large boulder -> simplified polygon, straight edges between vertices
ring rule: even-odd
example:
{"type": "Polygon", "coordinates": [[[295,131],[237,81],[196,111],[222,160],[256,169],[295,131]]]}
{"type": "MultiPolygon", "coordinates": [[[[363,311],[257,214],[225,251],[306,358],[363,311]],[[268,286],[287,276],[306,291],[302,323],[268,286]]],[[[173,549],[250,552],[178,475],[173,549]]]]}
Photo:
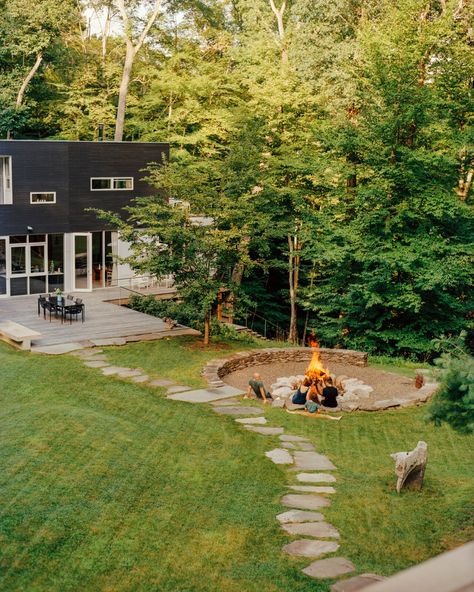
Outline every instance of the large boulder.
{"type": "Polygon", "coordinates": [[[272,397],[277,398],[281,398],[286,399],[290,398],[294,391],[291,387],[287,386],[280,386],[272,391],[272,397]]]}

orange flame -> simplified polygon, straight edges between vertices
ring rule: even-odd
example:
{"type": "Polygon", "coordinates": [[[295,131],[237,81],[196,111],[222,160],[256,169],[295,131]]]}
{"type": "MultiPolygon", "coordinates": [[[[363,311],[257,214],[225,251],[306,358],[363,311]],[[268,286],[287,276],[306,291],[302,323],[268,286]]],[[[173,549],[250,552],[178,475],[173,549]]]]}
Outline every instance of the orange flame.
{"type": "Polygon", "coordinates": [[[310,338],[309,342],[311,347],[313,348],[313,353],[312,358],[308,367],[305,374],[311,379],[316,380],[322,380],[328,378],[330,375],[329,371],[325,368],[322,363],[320,357],[319,348],[319,344],[314,338],[310,338]]]}

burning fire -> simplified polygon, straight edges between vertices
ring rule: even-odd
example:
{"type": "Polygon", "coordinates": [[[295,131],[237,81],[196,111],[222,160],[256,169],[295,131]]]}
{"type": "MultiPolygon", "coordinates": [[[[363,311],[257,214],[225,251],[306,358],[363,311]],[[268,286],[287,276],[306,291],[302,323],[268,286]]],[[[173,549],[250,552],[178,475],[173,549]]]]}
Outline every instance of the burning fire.
{"type": "Polygon", "coordinates": [[[313,380],[322,380],[328,378],[330,375],[329,371],[324,367],[321,361],[319,351],[319,344],[316,340],[311,338],[310,341],[310,345],[313,350],[312,358],[310,363],[306,371],[305,375],[313,380]]]}

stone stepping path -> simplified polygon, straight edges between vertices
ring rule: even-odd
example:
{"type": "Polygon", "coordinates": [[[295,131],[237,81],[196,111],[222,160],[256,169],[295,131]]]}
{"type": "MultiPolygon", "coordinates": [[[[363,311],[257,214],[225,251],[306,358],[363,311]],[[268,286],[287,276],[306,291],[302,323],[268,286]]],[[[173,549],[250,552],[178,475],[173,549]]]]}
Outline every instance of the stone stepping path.
{"type": "Polygon", "coordinates": [[[281,524],[292,523],[312,522],[323,521],[324,517],[322,513],[317,512],[300,510],[294,509],[295,510],[290,510],[277,515],[277,519],[281,524]]]}
{"type": "Polygon", "coordinates": [[[283,524],[282,527],[289,535],[310,536],[317,538],[340,538],[340,535],[336,528],[330,524],[323,521],[317,522],[310,522],[283,524]]]}
{"type": "Polygon", "coordinates": [[[289,488],[294,491],[302,492],[315,493],[319,493],[332,494],[336,493],[335,487],[327,486],[317,486],[295,485],[290,485],[289,488]]]}
{"type": "Polygon", "coordinates": [[[374,574],[367,573],[347,579],[342,580],[334,584],[330,588],[330,592],[356,592],[364,589],[371,584],[385,580],[387,578],[374,574]]]}
{"type": "Polygon", "coordinates": [[[287,464],[293,464],[293,458],[286,449],[278,448],[267,452],[264,454],[271,460],[276,464],[282,465],[287,464]]]}
{"type": "Polygon", "coordinates": [[[305,471],[312,470],[320,471],[321,470],[336,470],[336,468],[332,462],[324,455],[314,452],[296,451],[294,455],[295,457],[295,467],[299,470],[305,471]]]}
{"type": "Polygon", "coordinates": [[[257,424],[262,425],[266,424],[267,422],[266,418],[262,417],[253,417],[249,418],[236,418],[235,421],[242,424],[247,425],[253,425],[257,424]]]}
{"type": "Polygon", "coordinates": [[[214,407],[213,410],[217,413],[224,415],[260,415],[264,413],[263,409],[255,407],[243,406],[225,406],[221,407],[214,407]]]}
{"type": "Polygon", "coordinates": [[[174,400],[191,403],[208,403],[218,401],[222,399],[228,399],[242,393],[242,391],[228,385],[223,387],[218,387],[211,389],[194,389],[192,390],[188,387],[180,387],[176,386],[168,388],[169,399],[174,400]]]}
{"type": "Polygon", "coordinates": [[[279,427],[259,427],[250,425],[246,425],[245,427],[248,431],[252,431],[258,433],[262,435],[276,435],[281,434],[284,430],[283,428],[279,427]]]}
{"type": "Polygon", "coordinates": [[[301,482],[319,483],[320,482],[336,482],[336,479],[334,475],[326,473],[298,473],[296,476],[297,480],[301,482]]]}
{"type": "MultiPolygon", "coordinates": [[[[210,384],[210,388],[196,389],[162,378],[151,378],[140,369],[114,366],[108,363],[107,355],[99,348],[81,347],[68,352],[80,359],[86,367],[100,370],[106,376],[127,380],[153,388],[167,388],[167,399],[190,403],[209,403],[213,411],[220,415],[235,416],[234,421],[248,431],[261,435],[279,438],[279,446],[264,453],[275,465],[286,466],[297,471],[296,480],[304,485],[288,484],[288,488],[296,493],[285,494],[281,500],[281,504],[291,509],[278,514],[276,518],[285,532],[291,536],[313,537],[295,540],[285,545],[282,550],[286,555],[316,559],[327,554],[335,553],[339,547],[339,543],[327,539],[340,539],[340,534],[336,528],[325,521],[324,515],[316,510],[329,506],[331,502],[325,495],[334,494],[336,489],[326,483],[336,483],[335,475],[323,471],[333,471],[337,469],[326,456],[318,453],[308,438],[284,433],[284,428],[267,425],[263,407],[244,405],[238,395],[243,395],[242,391],[217,380],[210,384]]],[[[355,570],[351,562],[343,557],[332,557],[315,561],[302,570],[307,576],[318,579],[339,577],[355,570]]],[[[379,576],[365,575],[340,581],[331,588],[331,592],[353,592],[376,580],[379,576]]],[[[92,341],[96,345],[119,345],[117,339],[92,341]]]]}
{"type": "Polygon", "coordinates": [[[303,557],[316,558],[329,553],[332,553],[338,550],[339,544],[335,542],[309,539],[300,539],[284,546],[282,550],[289,555],[297,557],[303,557]]]}
{"type": "Polygon", "coordinates": [[[313,494],[287,494],[281,500],[282,504],[288,507],[296,508],[298,509],[313,510],[329,506],[331,502],[326,498],[319,495],[313,494]]]}
{"type": "Polygon", "coordinates": [[[347,559],[342,557],[334,557],[315,561],[301,571],[311,577],[321,579],[334,578],[355,571],[354,565],[347,559]]]}
{"type": "Polygon", "coordinates": [[[87,361],[83,364],[87,367],[92,368],[101,368],[109,366],[109,364],[107,362],[99,360],[96,361],[91,359],[91,361],[87,361]]]}

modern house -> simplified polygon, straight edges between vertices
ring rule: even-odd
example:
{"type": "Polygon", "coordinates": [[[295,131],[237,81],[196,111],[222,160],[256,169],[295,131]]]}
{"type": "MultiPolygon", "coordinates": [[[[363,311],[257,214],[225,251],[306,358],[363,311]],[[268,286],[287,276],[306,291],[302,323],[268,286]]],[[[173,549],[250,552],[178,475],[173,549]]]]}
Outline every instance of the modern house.
{"type": "Polygon", "coordinates": [[[0,140],[0,297],[51,292],[58,288],[68,291],[87,291],[128,282],[133,274],[129,267],[118,260],[128,254],[128,245],[118,239],[117,233],[88,209],[96,208],[120,213],[135,198],[156,194],[157,190],[142,180],[148,163],[161,163],[169,156],[169,145],[163,143],[98,142],[7,140],[0,140]]]}

